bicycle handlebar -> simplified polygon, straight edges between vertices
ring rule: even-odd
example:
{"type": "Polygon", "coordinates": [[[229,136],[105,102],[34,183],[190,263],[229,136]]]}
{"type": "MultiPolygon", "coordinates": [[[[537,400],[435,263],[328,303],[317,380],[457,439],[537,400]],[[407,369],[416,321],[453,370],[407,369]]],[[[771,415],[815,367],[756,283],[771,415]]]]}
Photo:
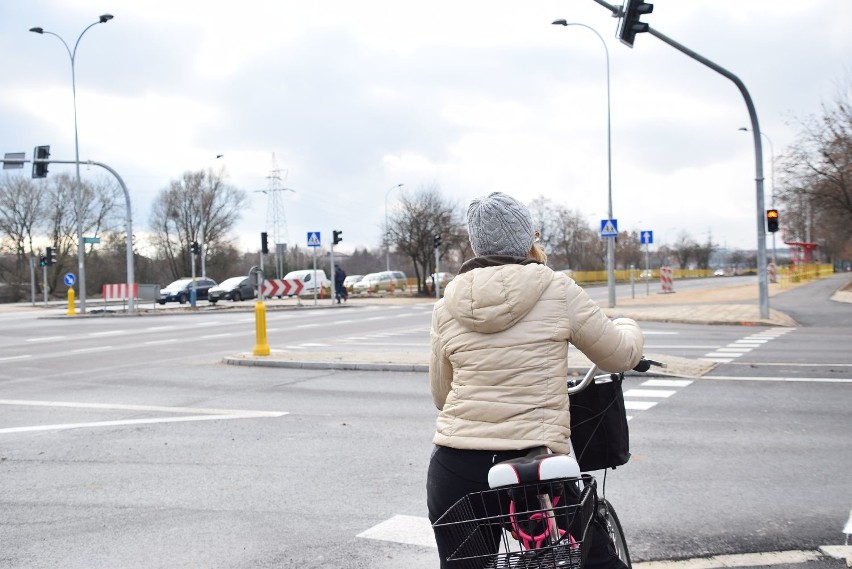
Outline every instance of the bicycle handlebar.
{"type": "MultiPolygon", "coordinates": [[[[581,381],[572,386],[569,381],[568,394],[570,395],[578,393],[586,388],[592,381],[598,377],[608,377],[614,374],[608,374],[601,376],[595,375],[599,369],[597,365],[593,364],[586,373],[581,381]]],[[[632,370],[643,373],[648,371],[652,365],[663,368],[667,367],[665,363],[647,359],[643,357],[637,365],[632,370]]],[[[624,371],[619,374],[623,375],[624,371]]]]}

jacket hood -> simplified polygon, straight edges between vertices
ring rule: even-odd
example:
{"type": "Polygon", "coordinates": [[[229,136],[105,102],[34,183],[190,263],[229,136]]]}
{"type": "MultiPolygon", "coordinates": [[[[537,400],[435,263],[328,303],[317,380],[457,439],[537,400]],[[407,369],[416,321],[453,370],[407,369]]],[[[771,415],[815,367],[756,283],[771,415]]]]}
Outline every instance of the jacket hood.
{"type": "Polygon", "coordinates": [[[454,319],[468,329],[480,333],[496,333],[509,329],[531,311],[553,278],[553,272],[545,266],[533,260],[510,257],[479,257],[465,263],[459,275],[448,284],[443,298],[445,306],[454,319]]]}

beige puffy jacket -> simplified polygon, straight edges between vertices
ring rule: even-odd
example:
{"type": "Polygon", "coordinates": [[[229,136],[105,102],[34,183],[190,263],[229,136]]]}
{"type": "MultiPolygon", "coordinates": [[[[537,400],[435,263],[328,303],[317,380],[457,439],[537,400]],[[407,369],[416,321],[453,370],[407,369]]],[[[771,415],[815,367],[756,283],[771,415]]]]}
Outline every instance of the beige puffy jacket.
{"type": "Polygon", "coordinates": [[[643,336],[635,321],[623,317],[611,321],[571,278],[534,261],[503,257],[480,257],[467,262],[458,276],[447,285],[444,297],[434,306],[431,330],[430,386],[434,402],[440,411],[433,443],[460,449],[495,450],[514,450],[545,446],[558,453],[569,453],[567,441],[570,434],[567,387],[567,353],[569,341],[602,369],[614,372],[628,370],[637,364],[643,354],[643,336]]]}

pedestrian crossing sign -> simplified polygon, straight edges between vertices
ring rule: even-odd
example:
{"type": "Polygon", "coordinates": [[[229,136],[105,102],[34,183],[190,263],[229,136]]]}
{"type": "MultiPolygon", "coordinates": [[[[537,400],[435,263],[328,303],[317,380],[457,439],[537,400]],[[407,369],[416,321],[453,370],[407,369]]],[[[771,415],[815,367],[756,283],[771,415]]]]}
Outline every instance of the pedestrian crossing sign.
{"type": "Polygon", "coordinates": [[[307,247],[317,247],[321,246],[321,233],[318,231],[314,232],[307,232],[307,247]]]}
{"type": "Polygon", "coordinates": [[[601,222],[600,237],[617,237],[618,233],[617,224],[617,219],[602,219],[601,222]]]}

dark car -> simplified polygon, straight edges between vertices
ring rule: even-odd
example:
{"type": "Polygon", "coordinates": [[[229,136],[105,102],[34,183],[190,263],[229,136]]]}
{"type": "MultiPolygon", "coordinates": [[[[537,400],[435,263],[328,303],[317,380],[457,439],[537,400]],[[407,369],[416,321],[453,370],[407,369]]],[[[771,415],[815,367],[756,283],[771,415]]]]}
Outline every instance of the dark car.
{"type": "MultiPolygon", "coordinates": [[[[173,282],[166,287],[160,290],[158,303],[162,305],[167,302],[174,301],[184,304],[189,301],[193,284],[193,278],[184,278],[173,282]]],[[[196,295],[197,300],[207,299],[209,290],[217,284],[214,280],[202,277],[195,279],[196,295]]]]}
{"type": "Polygon", "coordinates": [[[255,291],[248,277],[244,276],[230,278],[211,288],[208,292],[208,301],[213,304],[220,300],[240,301],[244,299],[251,299],[255,297],[255,291]]]}

